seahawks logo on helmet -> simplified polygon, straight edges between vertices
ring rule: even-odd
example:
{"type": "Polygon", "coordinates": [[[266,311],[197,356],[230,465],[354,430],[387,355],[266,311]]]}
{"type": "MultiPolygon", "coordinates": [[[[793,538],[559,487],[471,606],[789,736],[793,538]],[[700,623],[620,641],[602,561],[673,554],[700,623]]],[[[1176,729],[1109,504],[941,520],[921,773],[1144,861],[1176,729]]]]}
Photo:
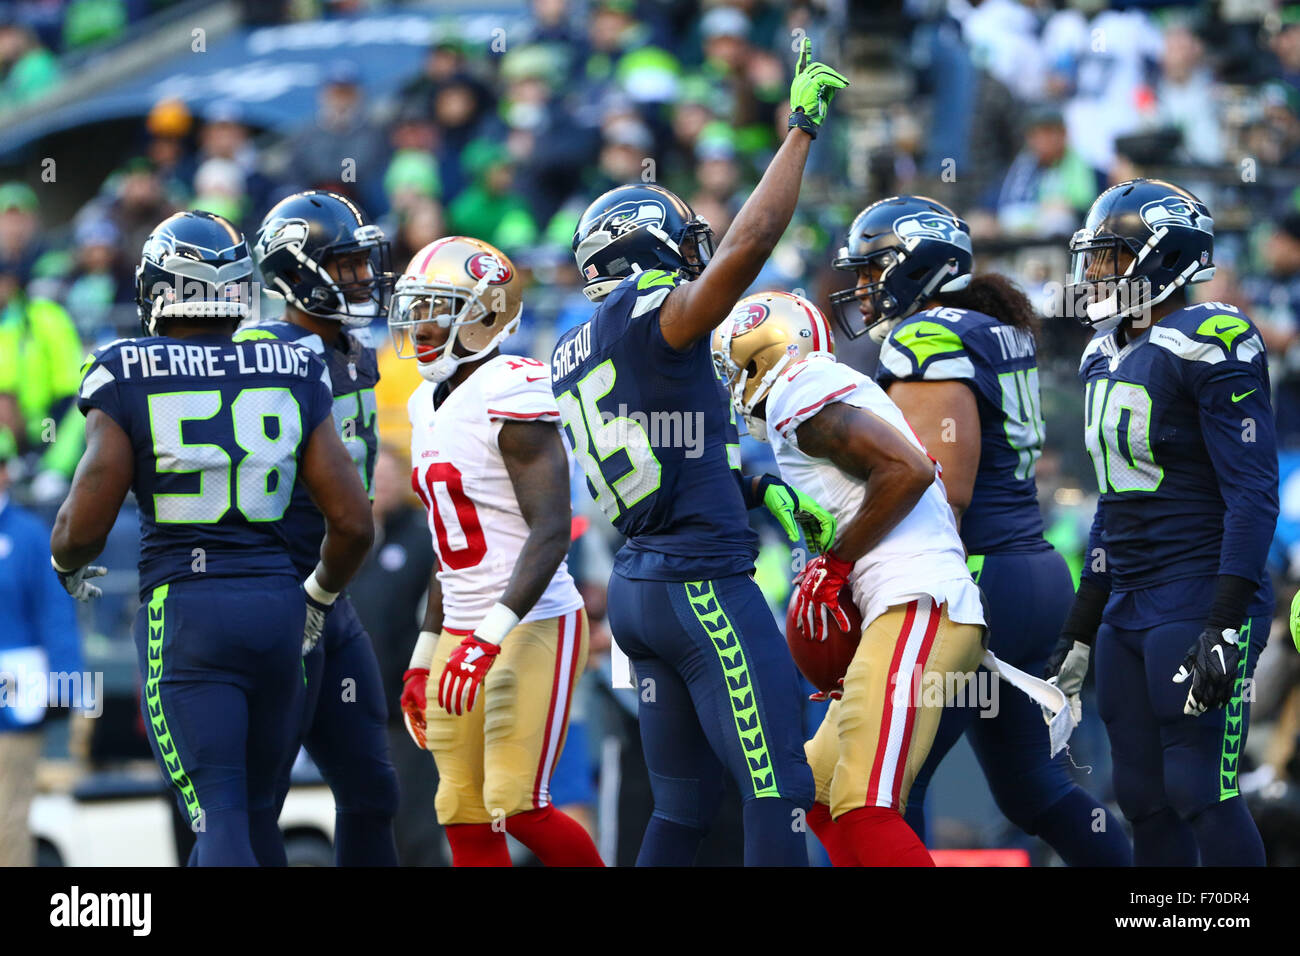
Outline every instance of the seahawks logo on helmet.
{"type": "Polygon", "coordinates": [[[1165,227],[1174,226],[1195,229],[1213,235],[1213,219],[1209,216],[1199,212],[1193,204],[1182,197],[1171,195],[1161,199],[1146,203],[1141,207],[1140,214],[1143,221],[1153,231],[1165,227]]]}
{"type": "Polygon", "coordinates": [[[619,204],[607,212],[600,224],[600,229],[616,237],[638,228],[653,226],[662,228],[666,218],[666,212],[662,203],[652,200],[637,200],[619,204]]]}
{"type": "Polygon", "coordinates": [[[174,253],[176,248],[175,238],[169,231],[159,231],[149,236],[142,251],[142,255],[146,258],[156,262],[162,262],[165,257],[174,253]]]}
{"type": "Polygon", "coordinates": [[[746,309],[733,320],[732,329],[733,336],[749,331],[761,324],[770,313],[769,307],[761,303],[751,303],[746,309]]]}
{"type": "Polygon", "coordinates": [[[927,211],[901,217],[893,222],[893,230],[898,237],[906,242],[915,238],[932,239],[944,241],[970,251],[971,245],[969,234],[961,228],[957,220],[935,212],[927,211]]]}
{"type": "Polygon", "coordinates": [[[301,246],[307,239],[309,231],[308,223],[304,219],[294,218],[290,219],[277,219],[267,224],[261,229],[257,238],[257,250],[259,259],[279,249],[295,244],[301,246]]]}

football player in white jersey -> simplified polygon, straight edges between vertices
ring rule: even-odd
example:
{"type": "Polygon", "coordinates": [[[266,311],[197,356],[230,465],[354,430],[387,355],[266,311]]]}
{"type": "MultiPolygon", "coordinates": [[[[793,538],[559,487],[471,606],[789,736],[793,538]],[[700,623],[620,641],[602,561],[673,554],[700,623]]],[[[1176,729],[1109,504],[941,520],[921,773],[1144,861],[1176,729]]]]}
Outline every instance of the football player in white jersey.
{"type": "Polygon", "coordinates": [[[782,479],[822,503],[836,519],[837,535],[833,548],[808,564],[798,583],[795,611],[803,639],[825,640],[828,616],[845,630],[850,623],[838,600],[847,581],[863,621],[861,642],[818,732],[805,746],[816,784],[817,802],[807,819],[837,865],[934,865],[929,854],[903,818],[909,787],[927,754],[942,714],[941,696],[923,692],[938,683],[949,696],[964,685],[983,657],[984,619],[979,592],[966,568],[964,552],[936,465],[891,400],[869,377],[835,361],[830,327],[821,312],[806,299],[772,291],[743,298],[713,336],[714,359],[751,434],[772,444],[782,479]]]}
{"type": "Polygon", "coordinates": [[[489,244],[467,237],[446,237],[420,249],[396,284],[388,321],[398,356],[417,358],[422,382],[407,405],[412,426],[412,484],[426,506],[437,558],[422,630],[405,676],[401,707],[415,743],[433,752],[440,776],[435,809],[451,845],[454,865],[510,865],[505,833],[515,836],[549,866],[603,865],[583,827],[551,805],[549,780],[564,743],[571,697],[588,652],[588,624],[582,601],[564,562],[570,541],[570,468],[546,366],[537,360],[502,354],[498,346],[519,327],[522,286],[509,259],[489,244]],[[431,674],[437,691],[425,697],[431,674]]]}

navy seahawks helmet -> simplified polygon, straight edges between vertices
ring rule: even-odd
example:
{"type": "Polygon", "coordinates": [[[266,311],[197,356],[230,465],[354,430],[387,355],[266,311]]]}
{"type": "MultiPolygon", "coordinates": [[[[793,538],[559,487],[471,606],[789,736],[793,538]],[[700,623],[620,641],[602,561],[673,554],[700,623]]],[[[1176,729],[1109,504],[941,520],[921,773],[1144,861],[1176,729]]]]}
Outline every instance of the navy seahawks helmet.
{"type": "Polygon", "coordinates": [[[713,253],[713,236],[707,222],[695,214],[687,204],[673,193],[656,185],[633,184],[613,188],[592,202],[581,217],[572,245],[577,266],[585,281],[583,292],[593,303],[605,297],[625,278],[638,272],[656,269],[682,273],[689,279],[697,278],[713,253]],[[695,240],[697,260],[688,262],[681,247],[688,240],[695,240]]]}
{"type": "Polygon", "coordinates": [[[136,271],[136,299],[141,326],[145,335],[158,335],[168,320],[220,319],[232,329],[249,314],[254,266],[248,245],[242,233],[221,216],[201,211],[187,211],[174,214],[157,225],[145,241],[136,271]]]}
{"type": "Polygon", "coordinates": [[[854,271],[873,264],[881,270],[878,280],[834,293],[830,297],[838,323],[850,338],[856,338],[870,330],[874,340],[882,341],[897,321],[911,314],[932,296],[965,288],[970,282],[973,256],[969,228],[951,209],[927,197],[906,195],[883,199],[863,209],[851,224],[846,243],[832,263],[834,269],[854,271]],[[864,320],[858,305],[865,299],[870,305],[871,315],[864,320]]]}
{"type": "Polygon", "coordinates": [[[353,327],[366,325],[384,314],[393,279],[389,244],[379,226],[371,224],[363,212],[346,197],[324,190],[308,190],[283,199],[266,214],[253,242],[253,256],[268,287],[284,296],[288,304],[309,315],[353,327]],[[369,258],[369,275],[336,276],[325,269],[330,261],[364,252],[369,258]]]}
{"type": "Polygon", "coordinates": [[[1189,191],[1162,179],[1137,179],[1115,185],[1103,192],[1091,206],[1084,225],[1070,240],[1071,270],[1066,303],[1087,303],[1085,307],[1074,311],[1081,322],[1104,332],[1121,321],[1163,301],[1178,288],[1211,279],[1215,271],[1213,260],[1213,220],[1206,205],[1189,191]]]}

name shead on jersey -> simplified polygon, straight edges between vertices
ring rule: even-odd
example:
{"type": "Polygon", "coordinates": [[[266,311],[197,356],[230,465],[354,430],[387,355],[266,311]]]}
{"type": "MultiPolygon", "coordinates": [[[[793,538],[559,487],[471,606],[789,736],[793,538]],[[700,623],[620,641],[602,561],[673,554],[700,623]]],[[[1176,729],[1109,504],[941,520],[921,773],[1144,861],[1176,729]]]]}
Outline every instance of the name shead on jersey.
{"type": "Polygon", "coordinates": [[[233,344],[233,352],[230,345],[188,345],[169,343],[158,343],[142,346],[124,344],[119,349],[123,379],[180,376],[223,377],[229,371],[233,374],[275,373],[307,378],[310,370],[310,352],[306,347],[283,342],[257,341],[233,344]]]}
{"type": "Polygon", "coordinates": [[[591,320],[581,326],[574,336],[557,349],[552,358],[552,381],[557,382],[573,372],[588,358],[591,352],[591,320]]]}

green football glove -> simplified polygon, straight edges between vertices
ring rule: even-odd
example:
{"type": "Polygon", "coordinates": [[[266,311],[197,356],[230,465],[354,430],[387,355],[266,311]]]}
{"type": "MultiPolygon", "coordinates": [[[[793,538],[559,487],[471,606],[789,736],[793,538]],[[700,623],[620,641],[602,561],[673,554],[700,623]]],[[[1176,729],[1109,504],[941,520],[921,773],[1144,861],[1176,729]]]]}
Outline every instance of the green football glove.
{"type": "Polygon", "coordinates": [[[809,547],[817,554],[825,553],[834,544],[836,525],[835,518],[813,499],[775,476],[765,475],[759,480],[758,496],[762,503],[781,525],[792,543],[799,541],[800,530],[809,547]]]}
{"type": "Polygon", "coordinates": [[[1289,630],[1297,650],[1300,651],[1300,592],[1297,592],[1291,606],[1289,621],[1289,630]]]}
{"type": "Polygon", "coordinates": [[[848,81],[843,75],[821,62],[811,62],[811,39],[804,37],[794,78],[791,85],[789,100],[792,111],[789,118],[788,128],[798,127],[814,138],[825,117],[835,92],[848,86],[848,81]]]}

